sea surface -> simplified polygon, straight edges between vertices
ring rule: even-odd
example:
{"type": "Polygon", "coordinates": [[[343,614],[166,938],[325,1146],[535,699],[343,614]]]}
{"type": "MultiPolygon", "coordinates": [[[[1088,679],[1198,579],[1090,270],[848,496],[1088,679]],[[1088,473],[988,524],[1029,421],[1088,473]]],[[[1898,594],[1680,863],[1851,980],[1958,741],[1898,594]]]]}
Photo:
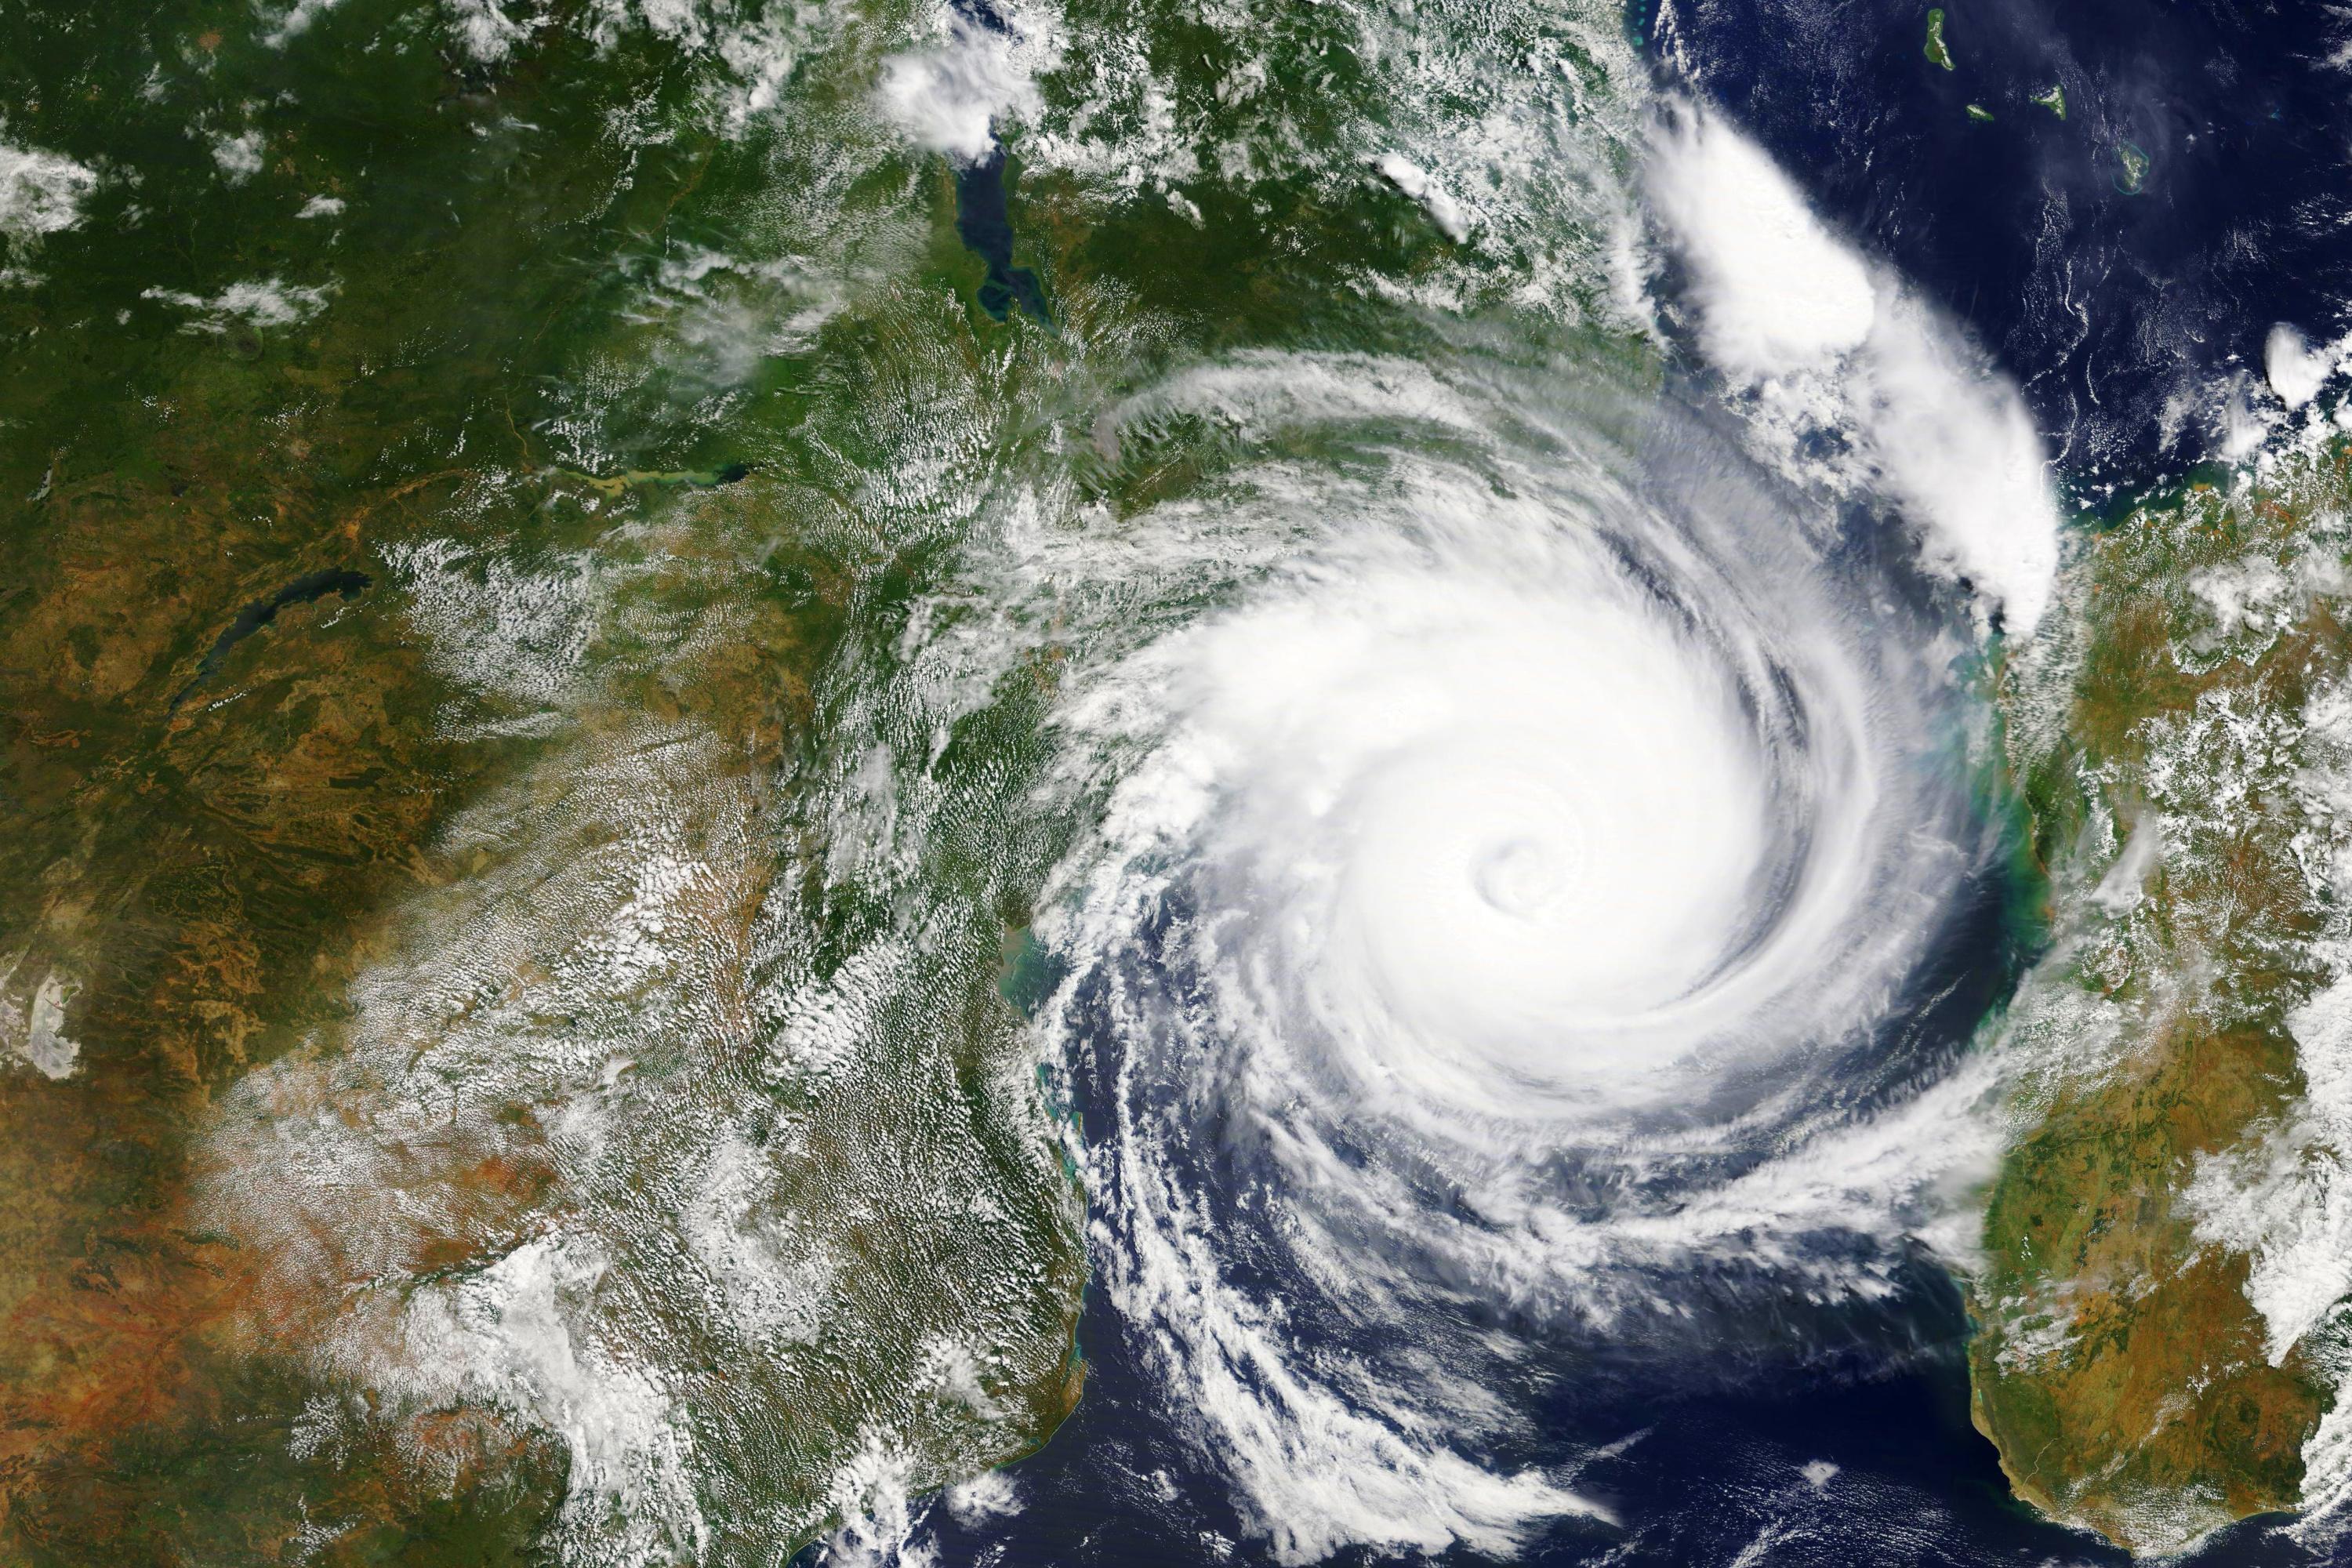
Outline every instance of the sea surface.
{"type": "Polygon", "coordinates": [[[1947,10],[1950,72],[1925,58],[1925,6],[1882,4],[1832,6],[1806,0],[1669,0],[1652,55],[1741,121],[1802,184],[1821,213],[1882,254],[1960,319],[2021,383],[2043,432],[2078,495],[2132,486],[2208,455],[2215,434],[2215,388],[2239,369],[2259,375],[2264,336],[2282,320],[2323,342],[2343,331],[2352,300],[2352,189],[2344,177],[2351,138],[2344,18],[2322,6],[2097,1],[2056,5],[2005,0],[1947,10]],[[2147,154],[2147,173],[2134,192],[2120,151],[2127,143],[2147,154]],[[2030,100],[2054,84],[2064,90],[2064,119],[2030,100]],[[1996,118],[1972,121],[1971,102],[1996,118]]]}

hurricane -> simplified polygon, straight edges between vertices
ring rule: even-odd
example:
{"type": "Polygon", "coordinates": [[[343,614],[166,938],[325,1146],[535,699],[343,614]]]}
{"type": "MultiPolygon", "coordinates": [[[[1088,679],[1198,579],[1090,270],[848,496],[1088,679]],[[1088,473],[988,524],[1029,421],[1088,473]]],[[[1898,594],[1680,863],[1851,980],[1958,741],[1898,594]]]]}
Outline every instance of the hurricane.
{"type": "MultiPolygon", "coordinates": [[[[404,1413],[479,1402],[561,1433],[574,1484],[558,1528],[588,1561],[841,1522],[836,1555],[917,1562],[954,1511],[911,1504],[1058,1409],[1135,1412],[1217,1490],[1234,1532],[1296,1563],[1354,1549],[1509,1556],[1559,1531],[1603,1544],[1633,1527],[1593,1466],[1642,1436],[1606,1395],[1850,1352],[1968,1252],[1969,1186],[1990,1166],[1982,922],[2010,839],[1989,791],[1989,673],[2048,598],[2038,451],[2011,388],[1897,279],[1833,234],[1728,121],[1668,100],[1623,190],[1618,315],[1513,333],[1423,310],[1346,348],[1256,345],[1168,356],[1105,387],[1087,358],[1136,353],[1075,293],[1034,361],[925,365],[899,418],[837,438],[906,444],[869,507],[904,506],[919,592],[873,575],[807,697],[826,740],[793,759],[783,808],[651,717],[584,731],[561,756],[583,786],[559,829],[530,827],[553,785],[520,782],[452,830],[514,859],[420,902],[335,1057],[299,1055],[253,1075],[226,1107],[207,1200],[267,1245],[276,1339],[404,1413]],[[741,1493],[724,1477],[769,1467],[762,1400],[833,1376],[854,1344],[871,1391],[829,1412],[791,1491],[741,1493]],[[927,1237],[955,1234],[959,1288],[911,1314],[845,1289],[879,1236],[927,1237]],[[919,1136],[952,1187],[876,1177],[921,1122],[872,1114],[950,1082],[972,1118],[919,1136]],[[436,1235],[478,1226],[477,1172],[549,1172],[498,1188],[498,1267],[448,1284],[436,1235]],[[397,1169],[450,1194],[417,1233],[356,1217],[397,1169]],[[646,1313],[616,1283],[644,1257],[699,1283],[694,1313],[646,1313]]],[[[519,657],[463,663],[545,701],[596,642],[628,638],[627,584],[573,568],[519,657]]],[[[422,547],[386,557],[445,648],[474,648],[482,599],[546,596],[422,547]]]]}
{"type": "Polygon", "coordinates": [[[1966,605],[1934,584],[1885,519],[1791,487],[1751,456],[1736,423],[1670,396],[1637,408],[1565,363],[1507,366],[1472,345],[1415,363],[1266,354],[1180,377],[1121,409],[1122,449],[1192,417],[1235,431],[1236,458],[1213,490],[1134,519],[1117,569],[1191,590],[1154,616],[1123,596],[1117,652],[1073,676],[1053,721],[1065,786],[1093,800],[1096,823],[1057,870],[1039,933],[1066,967],[1045,1026],[1095,1120],[1087,1153],[1099,1272],[1198,1444],[1285,1560],[1309,1561],[1348,1543],[1509,1553],[1540,1521],[1610,1514],[1574,1483],[1574,1455],[1531,1458],[1534,1410],[1590,1359],[1665,1353],[1775,1296],[1813,1300],[1883,1293],[1940,1184],[1977,1152],[1956,1109],[1916,1091],[1936,1068],[1895,1040],[1999,837],[1971,797],[1966,605]]]}

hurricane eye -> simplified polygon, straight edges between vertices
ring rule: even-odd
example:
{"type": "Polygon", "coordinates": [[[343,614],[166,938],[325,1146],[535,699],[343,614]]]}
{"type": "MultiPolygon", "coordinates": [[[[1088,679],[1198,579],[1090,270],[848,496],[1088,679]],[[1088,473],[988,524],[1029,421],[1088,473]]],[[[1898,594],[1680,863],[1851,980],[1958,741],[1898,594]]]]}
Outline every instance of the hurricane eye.
{"type": "Polygon", "coordinates": [[[1574,887],[1579,868],[1573,845],[1562,834],[1545,837],[1516,837],[1490,846],[1479,853],[1471,868],[1472,882],[1486,903],[1499,913],[1531,921],[1540,917],[1574,887]]]}

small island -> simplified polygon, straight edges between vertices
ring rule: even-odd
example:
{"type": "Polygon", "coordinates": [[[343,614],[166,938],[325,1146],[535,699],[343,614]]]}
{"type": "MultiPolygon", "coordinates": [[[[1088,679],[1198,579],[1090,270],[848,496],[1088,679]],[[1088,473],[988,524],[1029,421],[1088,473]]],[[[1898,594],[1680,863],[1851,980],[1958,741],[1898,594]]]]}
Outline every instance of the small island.
{"type": "Polygon", "coordinates": [[[2139,195],[2144,190],[2152,160],[2147,152],[2129,141],[2118,140],[2115,149],[2120,166],[2116,181],[2118,189],[2126,195],[2139,195]]]}
{"type": "Polygon", "coordinates": [[[2064,120],[2067,114],[2066,102],[2062,84],[2053,84],[2043,92],[2032,96],[2029,101],[2050,110],[2060,120],[2064,120]]]}
{"type": "Polygon", "coordinates": [[[1924,53],[1930,61],[1948,71],[1956,68],[1945,38],[1946,12],[1941,8],[1932,8],[1927,13],[1924,53]]]}

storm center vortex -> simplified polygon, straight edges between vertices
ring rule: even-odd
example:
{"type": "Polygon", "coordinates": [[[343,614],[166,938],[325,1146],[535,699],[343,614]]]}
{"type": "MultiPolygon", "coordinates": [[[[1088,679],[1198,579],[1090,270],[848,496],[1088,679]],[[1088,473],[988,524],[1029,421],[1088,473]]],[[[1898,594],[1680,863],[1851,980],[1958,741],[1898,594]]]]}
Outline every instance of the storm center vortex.
{"type": "Polygon", "coordinates": [[[1242,783],[1234,831],[1213,848],[1248,866],[1251,886],[1277,893],[1290,918],[1274,927],[1291,972],[1306,982],[1370,1081],[1419,1080],[1420,1092],[1455,1100],[1576,1089],[1682,1047],[1643,1021],[1702,992],[1752,921],[1762,869],[1785,853],[1769,817],[1779,784],[1719,650],[1621,586],[1561,563],[1552,581],[1520,588],[1473,563],[1442,590],[1399,574],[1367,577],[1359,600],[1321,619],[1316,634],[1349,645],[1349,675],[1334,690],[1300,655],[1286,616],[1241,617],[1214,635],[1235,644],[1216,668],[1249,672],[1253,691],[1220,693],[1211,706],[1236,717],[1248,706],[1279,727],[1298,763],[1242,783]]]}
{"type": "Polygon", "coordinates": [[[1918,674],[1786,511],[1715,469],[1687,496],[1643,493],[1598,458],[1553,452],[1538,464],[1498,451],[1495,469],[1411,458],[1376,491],[1299,509],[1349,521],[1222,610],[1184,620],[1096,674],[1064,714],[1066,733],[1095,733],[1124,753],[1068,947],[1080,963],[1126,948],[1151,921],[1142,906],[1180,893],[1190,913],[1159,958],[1185,967],[1201,1021],[1263,1071],[1296,1073],[1350,1116],[1392,1118],[1448,1141],[1491,1144],[1488,1121],[1610,1126],[1769,1076],[1779,1059],[1867,1029],[1917,948],[1921,910],[1938,907],[1956,864],[1932,848],[1951,801],[1919,756],[1926,720],[1918,674]],[[1745,590],[1769,573],[1773,595],[1745,590]]]}
{"type": "Polygon", "coordinates": [[[1472,865],[1472,882],[1481,899],[1496,912],[1528,921],[1538,920],[1578,880],[1580,855],[1570,831],[1556,828],[1547,837],[1521,837],[1489,845],[1478,852],[1472,865]]]}

